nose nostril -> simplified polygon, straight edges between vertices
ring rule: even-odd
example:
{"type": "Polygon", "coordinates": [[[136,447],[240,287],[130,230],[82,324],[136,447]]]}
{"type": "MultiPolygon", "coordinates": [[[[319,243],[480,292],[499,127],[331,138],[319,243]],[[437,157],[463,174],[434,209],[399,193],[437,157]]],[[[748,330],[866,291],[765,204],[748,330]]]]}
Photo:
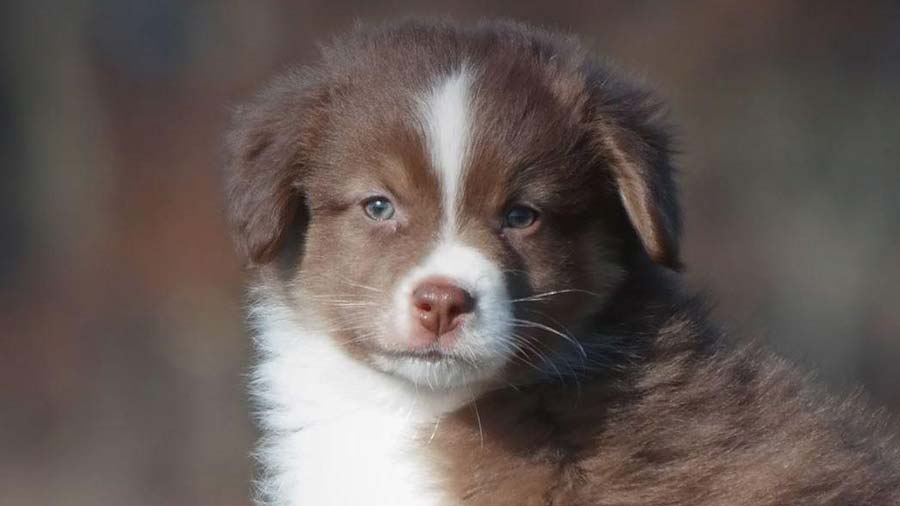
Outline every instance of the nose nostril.
{"type": "Polygon", "coordinates": [[[458,301],[454,308],[457,316],[458,315],[469,313],[474,310],[475,303],[474,298],[466,291],[462,290],[458,301]]]}
{"type": "Polygon", "coordinates": [[[468,300],[464,300],[460,299],[451,303],[448,307],[446,311],[448,317],[451,321],[456,318],[472,311],[472,304],[468,300]]]}

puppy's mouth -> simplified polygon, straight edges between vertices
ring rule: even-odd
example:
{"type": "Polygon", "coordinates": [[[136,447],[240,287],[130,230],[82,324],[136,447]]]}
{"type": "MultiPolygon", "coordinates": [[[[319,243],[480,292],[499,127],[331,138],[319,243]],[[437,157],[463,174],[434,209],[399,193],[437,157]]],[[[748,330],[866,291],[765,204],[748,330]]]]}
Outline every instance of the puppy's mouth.
{"type": "Polygon", "coordinates": [[[438,390],[482,383],[493,378],[498,372],[500,367],[505,361],[505,355],[478,353],[470,346],[433,343],[428,345],[411,348],[392,346],[380,346],[370,351],[370,365],[383,372],[431,389],[438,390]]]}
{"type": "Polygon", "coordinates": [[[380,354],[385,357],[396,359],[407,359],[418,360],[430,363],[435,363],[445,361],[451,361],[460,360],[459,356],[436,349],[426,349],[428,350],[404,351],[382,351],[380,354]]]}

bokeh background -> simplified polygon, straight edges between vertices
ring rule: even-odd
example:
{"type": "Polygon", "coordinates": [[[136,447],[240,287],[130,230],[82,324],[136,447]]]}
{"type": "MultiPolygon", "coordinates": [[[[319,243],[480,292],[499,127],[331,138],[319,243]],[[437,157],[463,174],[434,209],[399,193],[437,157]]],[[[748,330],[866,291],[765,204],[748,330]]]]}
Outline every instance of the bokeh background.
{"type": "Polygon", "coordinates": [[[779,351],[820,372],[822,382],[839,391],[863,383],[876,403],[900,413],[900,24],[900,2],[839,2],[702,0],[686,2],[577,2],[528,0],[435,2],[90,0],[3,2],[0,80],[0,197],[0,505],[246,505],[252,470],[249,454],[255,435],[243,387],[252,355],[242,322],[242,274],[224,227],[218,155],[230,108],[286,64],[313,59],[316,40],[350,28],[357,19],[375,21],[410,15],[450,15],[463,20],[500,15],[582,33],[592,46],[655,85],[671,105],[673,119],[679,124],[689,282],[716,295],[720,317],[738,332],[765,335],[779,351]]]}

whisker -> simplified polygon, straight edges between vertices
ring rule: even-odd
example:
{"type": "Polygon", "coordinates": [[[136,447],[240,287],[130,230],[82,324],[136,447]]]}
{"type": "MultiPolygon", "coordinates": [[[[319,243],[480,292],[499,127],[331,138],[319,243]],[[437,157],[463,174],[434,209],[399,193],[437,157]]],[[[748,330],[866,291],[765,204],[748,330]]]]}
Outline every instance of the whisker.
{"type": "Polygon", "coordinates": [[[364,334],[360,335],[348,340],[342,342],[346,344],[353,344],[363,342],[369,342],[378,334],[373,333],[369,334],[364,334]]]}
{"type": "Polygon", "coordinates": [[[382,300],[366,293],[364,294],[330,294],[308,295],[303,298],[318,301],[324,301],[353,302],[362,300],[363,301],[369,301],[376,302],[382,300]]]}
{"type": "Polygon", "coordinates": [[[334,307],[358,307],[375,306],[380,305],[374,302],[329,302],[321,301],[325,306],[334,307]]]}
{"type": "MultiPolygon", "coordinates": [[[[514,333],[514,337],[520,341],[516,344],[524,346],[530,352],[550,367],[557,376],[562,384],[565,382],[561,372],[553,361],[544,353],[539,350],[535,345],[536,342],[526,337],[514,333]]],[[[538,368],[538,372],[546,373],[546,370],[538,368]]]]}
{"type": "Polygon", "coordinates": [[[480,444],[482,451],[484,448],[484,436],[481,418],[477,405],[477,399],[473,399],[473,406],[476,417],[477,422],[479,431],[480,444]]]}
{"type": "Polygon", "coordinates": [[[542,374],[546,373],[546,370],[540,367],[532,361],[528,360],[527,356],[522,356],[518,353],[526,354],[530,353],[525,349],[519,345],[515,344],[513,346],[517,353],[517,354],[512,355],[512,359],[524,365],[532,368],[536,371],[542,374]]]}
{"type": "Polygon", "coordinates": [[[564,339],[576,347],[584,358],[587,358],[587,354],[582,345],[578,340],[571,336],[547,325],[529,320],[515,319],[510,320],[513,326],[524,327],[528,327],[540,329],[551,333],[564,339]]]}
{"type": "Polygon", "coordinates": [[[534,294],[530,296],[510,300],[514,303],[518,302],[539,301],[555,295],[575,293],[588,295],[600,298],[604,298],[604,295],[599,293],[583,289],[563,289],[559,290],[550,291],[534,294]]]}
{"type": "Polygon", "coordinates": [[[427,444],[431,445],[430,444],[434,439],[437,433],[440,423],[441,418],[437,416],[435,423],[434,428],[428,440],[427,444]]]}
{"type": "MultiPolygon", "coordinates": [[[[573,379],[579,391],[581,391],[581,383],[580,378],[583,373],[602,369],[605,364],[583,356],[579,355],[577,363],[568,359],[566,355],[551,349],[542,341],[531,335],[512,334],[519,342],[512,345],[521,350],[524,345],[528,351],[535,355],[551,368],[561,383],[566,383],[565,378],[568,377],[573,379]],[[552,355],[551,357],[537,349],[537,345],[545,346],[552,355]],[[564,366],[566,374],[558,368],[564,366]]],[[[541,368],[539,371],[544,373],[551,372],[541,368]]]]}
{"type": "Polygon", "coordinates": [[[584,347],[580,340],[575,337],[571,331],[561,322],[557,319],[543,312],[532,309],[525,309],[526,312],[535,314],[545,318],[556,325],[559,329],[560,332],[566,336],[566,340],[573,344],[578,349],[583,361],[588,359],[588,356],[584,347]]]}
{"type": "Polygon", "coordinates": [[[352,286],[368,290],[380,294],[385,291],[375,287],[354,282],[348,279],[341,276],[337,276],[337,279],[351,286],[352,286]]]}

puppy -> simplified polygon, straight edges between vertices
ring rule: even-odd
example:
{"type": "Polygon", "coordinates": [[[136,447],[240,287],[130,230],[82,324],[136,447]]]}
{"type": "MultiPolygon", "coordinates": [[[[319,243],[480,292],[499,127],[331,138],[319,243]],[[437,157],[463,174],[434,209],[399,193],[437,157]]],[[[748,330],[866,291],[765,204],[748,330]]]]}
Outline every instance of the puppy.
{"type": "Polygon", "coordinates": [[[251,310],[260,356],[252,384],[262,423],[260,503],[283,505],[755,505],[900,505],[900,458],[880,427],[885,423],[854,401],[832,399],[815,392],[792,366],[751,344],[730,343],[708,320],[701,300],[683,291],[679,278],[679,216],[668,137],[657,103],[647,92],[603,66],[571,38],[511,23],[451,24],[409,23],[356,31],[324,48],[320,62],[282,75],[237,114],[228,142],[227,191],[237,244],[254,274],[251,310]]]}

